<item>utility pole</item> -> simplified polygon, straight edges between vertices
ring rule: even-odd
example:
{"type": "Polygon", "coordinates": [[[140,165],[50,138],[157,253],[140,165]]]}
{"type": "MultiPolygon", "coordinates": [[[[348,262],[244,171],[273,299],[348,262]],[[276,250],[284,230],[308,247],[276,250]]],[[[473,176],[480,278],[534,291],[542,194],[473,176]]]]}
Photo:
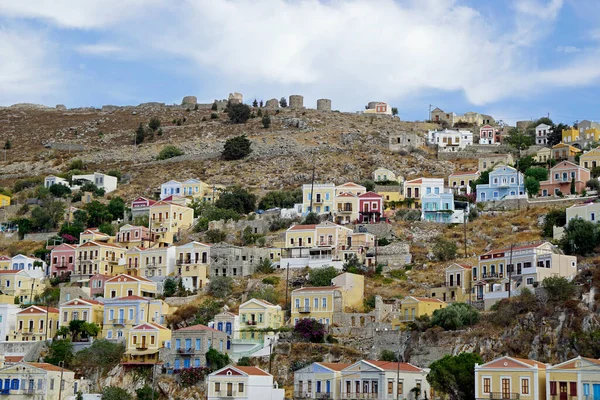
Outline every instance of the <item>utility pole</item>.
{"type": "Polygon", "coordinates": [[[59,366],[61,369],[60,382],[59,391],[59,395],[58,400],[61,400],[62,398],[62,393],[63,379],[64,365],[64,361],[59,361],[59,366]]]}
{"type": "Polygon", "coordinates": [[[313,166],[311,183],[311,187],[310,204],[309,209],[311,210],[308,212],[313,212],[313,204],[314,186],[315,173],[315,169],[314,156],[313,158],[313,166]]]}
{"type": "Polygon", "coordinates": [[[400,376],[400,338],[402,330],[399,329],[398,338],[398,347],[397,364],[396,391],[396,400],[400,400],[399,386],[400,376]]]}
{"type": "Polygon", "coordinates": [[[269,340],[269,374],[273,375],[272,374],[271,370],[272,366],[272,344],[273,340],[271,337],[269,340]]]}
{"type": "Polygon", "coordinates": [[[46,330],[46,342],[48,339],[48,326],[49,312],[49,308],[48,299],[46,296],[46,322],[45,326],[46,330]]]}
{"type": "Polygon", "coordinates": [[[508,286],[508,297],[510,300],[511,294],[511,279],[513,267],[513,261],[512,263],[513,253],[513,244],[511,244],[510,251],[510,262],[508,270],[508,281],[509,279],[508,286]]]}
{"type": "Polygon", "coordinates": [[[290,311],[290,315],[291,313],[291,304],[289,308],[288,307],[288,299],[289,281],[289,261],[287,264],[286,281],[286,285],[285,302],[285,306],[288,311],[290,311]]]}
{"type": "Polygon", "coordinates": [[[154,400],[155,382],[155,372],[156,364],[155,362],[152,366],[152,400],[154,400]]]}
{"type": "MultiPolygon", "coordinates": [[[[467,258],[467,228],[466,230],[467,224],[467,213],[465,212],[463,220],[463,224],[464,242],[464,257],[467,258]]],[[[467,202],[467,204],[467,210],[469,207],[467,202]]]]}

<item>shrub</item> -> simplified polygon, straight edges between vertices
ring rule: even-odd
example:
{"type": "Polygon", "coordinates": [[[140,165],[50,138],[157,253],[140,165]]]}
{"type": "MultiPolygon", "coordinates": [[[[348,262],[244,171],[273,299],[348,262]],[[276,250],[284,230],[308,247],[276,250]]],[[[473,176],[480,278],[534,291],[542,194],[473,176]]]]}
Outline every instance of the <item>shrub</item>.
{"type": "Polygon", "coordinates": [[[160,119],[156,117],[152,117],[149,122],[148,125],[151,130],[155,131],[160,128],[161,124],[161,123],[160,119]]]}
{"type": "Polygon", "coordinates": [[[71,189],[67,186],[59,184],[54,184],[49,187],[49,191],[54,197],[58,197],[62,198],[67,196],[71,194],[71,189]]]}
{"type": "Polygon", "coordinates": [[[401,280],[406,280],[407,278],[406,271],[402,269],[397,269],[389,272],[390,277],[401,280]]]}
{"type": "Polygon", "coordinates": [[[228,355],[220,352],[214,348],[210,348],[206,354],[207,363],[211,369],[215,370],[220,369],[231,363],[231,361],[228,355]]]}
{"type": "Polygon", "coordinates": [[[546,291],[548,295],[549,300],[557,302],[564,302],[571,299],[575,297],[576,293],[576,287],[574,283],[566,278],[557,276],[547,277],[542,281],[542,286],[546,291]]]}
{"type": "Polygon", "coordinates": [[[120,170],[112,169],[114,170],[109,170],[107,173],[107,175],[115,177],[119,180],[117,181],[121,181],[122,177],[122,173],[120,170]]]}
{"type": "Polygon", "coordinates": [[[210,118],[214,120],[219,118],[218,114],[214,113],[211,113],[210,118]]]}
{"type": "Polygon", "coordinates": [[[263,274],[269,274],[274,272],[275,268],[273,264],[270,259],[266,258],[265,258],[257,265],[256,270],[256,272],[263,274]]]}
{"type": "Polygon", "coordinates": [[[596,223],[577,218],[570,220],[564,231],[564,235],[560,243],[561,248],[568,254],[575,254],[585,256],[593,253],[595,248],[599,243],[600,237],[596,223]]]}
{"type": "Polygon", "coordinates": [[[249,141],[245,135],[241,135],[227,140],[224,146],[224,149],[222,153],[222,158],[225,160],[236,160],[241,159],[247,156],[252,152],[250,139],[249,141]]]}
{"type": "Polygon", "coordinates": [[[309,318],[305,318],[300,320],[296,324],[294,328],[294,334],[297,338],[301,340],[306,341],[313,343],[323,343],[326,333],[325,326],[317,321],[309,318]]]}
{"type": "MultiPolygon", "coordinates": [[[[587,181],[586,186],[592,190],[596,191],[600,190],[600,181],[597,180],[599,179],[591,179],[587,181]]],[[[600,167],[594,167],[596,168],[600,168],[600,167]]]]}
{"type": "Polygon", "coordinates": [[[58,340],[53,340],[51,344],[48,347],[48,354],[45,358],[45,362],[55,365],[59,365],[59,362],[64,361],[66,368],[70,367],[74,357],[73,349],[73,345],[70,339],[60,339],[58,340]]]}
{"type": "Polygon", "coordinates": [[[192,368],[186,368],[179,371],[179,379],[183,387],[187,387],[194,386],[196,383],[204,381],[206,376],[211,372],[211,369],[206,367],[194,367],[192,368]]]}
{"type": "Polygon", "coordinates": [[[283,108],[287,107],[287,101],[285,97],[281,97],[280,101],[279,102],[281,107],[283,108]]]}
{"type": "Polygon", "coordinates": [[[241,103],[237,103],[230,106],[227,111],[229,118],[233,123],[238,124],[245,123],[250,117],[251,111],[250,107],[246,105],[241,103]]]}
{"type": "Polygon", "coordinates": [[[163,160],[183,155],[184,153],[182,150],[175,146],[171,145],[167,145],[161,150],[157,158],[159,160],[163,160]]]}
{"type": "Polygon", "coordinates": [[[375,309],[376,303],[376,299],[375,295],[371,295],[363,299],[363,302],[364,312],[369,312],[374,309],[375,309]]]}
{"type": "Polygon", "coordinates": [[[566,212],[565,208],[560,210],[553,210],[547,213],[545,217],[543,228],[542,230],[543,236],[548,237],[553,237],[553,226],[558,226],[560,227],[566,225],[566,212]]]}
{"type": "Polygon", "coordinates": [[[99,231],[110,236],[114,236],[115,234],[116,229],[114,225],[112,223],[106,222],[99,226],[99,231]]]}
{"type": "Polygon", "coordinates": [[[145,130],[142,123],[140,123],[135,133],[135,144],[142,144],[145,138],[145,130]]]}
{"type": "Polygon", "coordinates": [[[207,121],[207,119],[204,115],[201,120],[203,122],[207,121]]]}
{"type": "Polygon", "coordinates": [[[477,323],[479,320],[479,312],[471,306],[465,303],[453,303],[447,307],[433,311],[431,320],[431,324],[439,326],[446,330],[454,330],[477,323]]]}
{"type": "Polygon", "coordinates": [[[146,384],[141,388],[135,390],[137,399],[135,400],[151,400],[155,399],[158,400],[159,398],[159,392],[152,389],[152,387],[146,384]]]}
{"type": "Polygon", "coordinates": [[[264,287],[259,290],[250,292],[248,296],[250,297],[248,298],[253,298],[265,300],[273,304],[277,304],[279,301],[279,296],[272,287],[264,287]]]}
{"type": "MultiPolygon", "coordinates": [[[[271,119],[269,115],[267,114],[263,116],[261,121],[262,121],[263,128],[267,129],[270,127],[271,123],[271,119]]],[[[260,110],[259,111],[260,113],[260,110]]]]}
{"type": "Polygon", "coordinates": [[[126,390],[119,387],[113,386],[105,386],[102,391],[102,400],[132,400],[132,397],[128,394],[126,390]]]}
{"type": "Polygon", "coordinates": [[[238,213],[249,213],[255,210],[256,196],[250,193],[245,189],[237,186],[229,188],[220,195],[219,199],[215,202],[215,206],[222,209],[232,210],[238,213]]]}
{"type": "Polygon", "coordinates": [[[85,168],[84,162],[82,161],[83,160],[77,159],[70,162],[68,169],[71,170],[84,170],[85,168]]]}
{"type": "Polygon", "coordinates": [[[380,352],[379,359],[380,361],[397,362],[398,362],[398,358],[396,353],[394,351],[385,349],[380,352]]]}
{"type": "Polygon", "coordinates": [[[326,266],[321,268],[314,268],[310,270],[309,274],[308,283],[313,286],[331,286],[331,280],[338,275],[338,271],[332,266],[326,266]]]}
{"type": "Polygon", "coordinates": [[[314,212],[309,212],[306,216],[302,223],[305,224],[318,224],[320,223],[320,219],[318,215],[314,212]]]}
{"type": "Polygon", "coordinates": [[[482,364],[483,360],[479,354],[471,353],[462,353],[456,356],[448,355],[434,362],[430,366],[430,371],[426,379],[437,392],[447,394],[450,400],[475,399],[475,364],[482,364]]]}
{"type": "Polygon", "coordinates": [[[538,181],[543,181],[548,179],[548,171],[546,168],[540,167],[529,167],[525,172],[525,176],[528,177],[532,177],[538,181]]]}
{"type": "Polygon", "coordinates": [[[231,294],[233,286],[233,281],[231,277],[221,276],[214,276],[213,278],[212,276],[208,285],[208,293],[212,296],[216,298],[225,298],[231,294]]]}
{"type": "Polygon", "coordinates": [[[225,240],[227,236],[226,232],[217,229],[214,229],[206,231],[205,236],[206,234],[206,240],[210,243],[219,243],[225,241],[225,240]]]}
{"type": "Polygon", "coordinates": [[[239,359],[237,363],[237,366],[252,366],[251,361],[250,363],[250,358],[246,356],[244,356],[239,359]]]}
{"type": "Polygon", "coordinates": [[[280,280],[280,278],[275,276],[270,276],[272,277],[266,277],[262,279],[262,283],[265,284],[267,284],[275,286],[279,284],[280,280]]]}
{"type": "Polygon", "coordinates": [[[433,253],[437,260],[442,261],[446,261],[455,260],[458,248],[455,242],[438,237],[432,249],[433,253]]]}
{"type": "Polygon", "coordinates": [[[211,110],[213,111],[217,111],[218,109],[218,107],[216,101],[212,103],[211,110]]]}

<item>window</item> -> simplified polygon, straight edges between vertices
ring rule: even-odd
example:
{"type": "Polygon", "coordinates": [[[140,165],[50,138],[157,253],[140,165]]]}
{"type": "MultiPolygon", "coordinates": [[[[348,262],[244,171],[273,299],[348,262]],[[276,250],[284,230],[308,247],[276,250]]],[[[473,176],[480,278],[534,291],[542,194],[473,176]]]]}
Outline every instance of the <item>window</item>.
{"type": "Polygon", "coordinates": [[[491,393],[491,378],[483,378],[483,393],[491,393]]]}
{"type": "Polygon", "coordinates": [[[590,215],[590,219],[591,221],[595,221],[595,214],[593,211],[590,215]]]}
{"type": "Polygon", "coordinates": [[[323,309],[327,308],[327,299],[328,298],[324,297],[322,299],[322,308],[325,308],[323,309]]]}
{"type": "Polygon", "coordinates": [[[397,389],[397,394],[399,395],[403,395],[403,380],[399,380],[398,382],[397,389]]]}
{"type": "Polygon", "coordinates": [[[388,380],[388,388],[387,393],[389,394],[393,394],[393,380],[388,380]]]}
{"type": "Polygon", "coordinates": [[[195,342],[195,349],[197,350],[201,350],[201,339],[197,338],[195,342]]]}
{"type": "Polygon", "coordinates": [[[314,298],[314,308],[317,309],[318,309],[319,305],[319,300],[318,298],[314,298]]]}
{"type": "Polygon", "coordinates": [[[523,378],[521,380],[521,394],[526,395],[530,394],[529,393],[529,379],[523,378]]]}
{"type": "Polygon", "coordinates": [[[50,390],[54,390],[54,386],[55,382],[54,384],[54,379],[50,379],[50,390]]]}
{"type": "Polygon", "coordinates": [[[220,382],[215,382],[215,392],[220,392],[221,388],[220,387],[220,382]]]}
{"type": "Polygon", "coordinates": [[[577,395],[577,382],[570,382],[570,396],[576,397],[577,395]]]}
{"type": "Polygon", "coordinates": [[[133,320],[133,315],[134,317],[133,311],[134,311],[131,307],[129,310],[129,320],[133,320]]]}
{"type": "Polygon", "coordinates": [[[527,285],[533,285],[533,278],[527,278],[527,285]]]}

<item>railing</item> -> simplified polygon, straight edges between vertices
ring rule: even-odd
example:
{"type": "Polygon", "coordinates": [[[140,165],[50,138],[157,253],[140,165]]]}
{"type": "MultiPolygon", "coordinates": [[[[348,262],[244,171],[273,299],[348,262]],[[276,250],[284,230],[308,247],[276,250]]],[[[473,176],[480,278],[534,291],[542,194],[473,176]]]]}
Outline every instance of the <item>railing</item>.
{"type": "Polygon", "coordinates": [[[503,277],[503,274],[500,274],[495,272],[493,273],[482,273],[481,277],[482,279],[499,278],[503,277]]]}
{"type": "Polygon", "coordinates": [[[116,318],[112,320],[112,323],[116,325],[124,325],[125,321],[125,319],[123,318],[116,318]]]}
{"type": "Polygon", "coordinates": [[[376,393],[342,393],[341,395],[341,399],[344,400],[367,399],[379,399],[379,395],[376,393]]]}
{"type": "Polygon", "coordinates": [[[152,264],[146,264],[146,268],[154,269],[155,268],[159,268],[160,266],[161,265],[154,263],[150,263],[152,264]]]}
{"type": "Polygon", "coordinates": [[[195,260],[190,259],[184,260],[179,259],[181,260],[177,260],[176,264],[179,265],[186,265],[199,264],[200,262],[200,260],[199,259],[194,261],[195,260]]]}
{"type": "Polygon", "coordinates": [[[183,355],[189,355],[194,354],[194,349],[192,348],[184,349],[186,348],[179,348],[178,350],[177,348],[177,353],[183,355]]]}
{"type": "Polygon", "coordinates": [[[137,345],[136,348],[136,350],[143,351],[148,349],[148,346],[146,345],[137,345]]]}
{"type": "Polygon", "coordinates": [[[520,398],[520,394],[516,393],[509,393],[495,392],[491,392],[489,398],[492,400],[519,400],[520,398]]]}
{"type": "Polygon", "coordinates": [[[310,313],[310,307],[299,307],[298,306],[297,311],[300,313],[310,313]]]}
{"type": "Polygon", "coordinates": [[[398,320],[401,322],[411,322],[415,320],[415,316],[413,315],[405,316],[407,315],[402,316],[402,315],[398,317],[398,320]]]}
{"type": "Polygon", "coordinates": [[[244,322],[248,325],[254,326],[258,323],[257,322],[256,320],[252,320],[244,322]]]}
{"type": "Polygon", "coordinates": [[[58,264],[54,264],[53,267],[56,268],[66,268],[71,267],[74,265],[71,263],[62,263],[58,264]]]}

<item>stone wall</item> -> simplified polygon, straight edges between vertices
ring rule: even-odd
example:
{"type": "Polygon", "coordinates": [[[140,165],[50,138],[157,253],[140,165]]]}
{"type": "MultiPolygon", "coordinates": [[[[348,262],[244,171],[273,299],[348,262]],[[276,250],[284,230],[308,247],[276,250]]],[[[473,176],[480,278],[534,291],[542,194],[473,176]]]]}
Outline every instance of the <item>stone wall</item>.
{"type": "Polygon", "coordinates": [[[410,247],[408,243],[402,242],[394,242],[386,246],[377,246],[377,263],[386,265],[390,270],[401,267],[412,262],[412,258],[410,251],[410,247]]]}
{"type": "Polygon", "coordinates": [[[513,149],[511,147],[503,145],[474,145],[470,146],[466,146],[464,150],[456,152],[438,152],[438,159],[441,160],[472,159],[477,159],[480,155],[487,154],[505,154],[511,152],[513,149]]]}
{"type": "Polygon", "coordinates": [[[259,234],[263,235],[269,233],[270,219],[268,218],[258,218],[254,220],[242,220],[236,221],[232,220],[224,221],[226,220],[213,221],[209,222],[209,230],[217,229],[223,231],[230,232],[234,233],[241,232],[247,227],[251,228],[253,234],[259,234]]]}
{"type": "Polygon", "coordinates": [[[39,242],[41,241],[45,241],[50,238],[58,235],[58,232],[48,232],[46,233],[37,233],[25,234],[24,239],[22,240],[29,241],[35,241],[39,242]]]}
{"type": "Polygon", "coordinates": [[[201,295],[192,295],[194,296],[180,297],[168,297],[163,300],[171,307],[180,307],[187,304],[191,304],[195,302],[199,297],[201,295]]]}
{"type": "Polygon", "coordinates": [[[329,99],[318,99],[317,102],[317,110],[319,111],[323,111],[327,112],[331,111],[331,100],[329,99]]]}
{"type": "Polygon", "coordinates": [[[43,349],[45,345],[45,341],[39,341],[35,342],[0,342],[0,354],[5,355],[24,355],[24,361],[33,362],[37,362],[43,349]]]}
{"type": "Polygon", "coordinates": [[[541,198],[513,200],[491,201],[482,203],[484,204],[483,211],[496,211],[513,210],[519,208],[524,209],[534,207],[567,207],[588,200],[592,200],[598,198],[595,196],[586,196],[588,197],[556,198],[541,198]]]}
{"type": "Polygon", "coordinates": [[[378,238],[384,238],[391,239],[393,232],[392,225],[385,223],[380,223],[378,224],[360,224],[356,225],[355,232],[361,232],[364,230],[374,235],[378,238]]]}

